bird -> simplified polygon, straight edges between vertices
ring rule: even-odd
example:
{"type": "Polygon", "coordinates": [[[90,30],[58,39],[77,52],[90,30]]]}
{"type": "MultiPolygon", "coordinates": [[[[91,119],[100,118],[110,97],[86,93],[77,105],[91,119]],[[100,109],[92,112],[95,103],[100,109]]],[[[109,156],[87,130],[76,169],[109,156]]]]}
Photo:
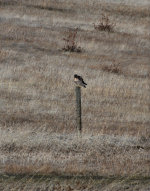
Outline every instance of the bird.
{"type": "Polygon", "coordinates": [[[86,88],[86,84],[87,85],[84,81],[82,77],[76,74],[74,76],[74,81],[77,86],[86,88]]]}

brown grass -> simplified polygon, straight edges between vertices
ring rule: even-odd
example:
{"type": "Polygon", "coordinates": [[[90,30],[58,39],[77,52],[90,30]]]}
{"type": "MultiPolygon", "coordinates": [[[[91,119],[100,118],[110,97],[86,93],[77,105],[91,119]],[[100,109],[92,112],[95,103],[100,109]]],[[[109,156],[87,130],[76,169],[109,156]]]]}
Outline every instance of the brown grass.
{"type": "Polygon", "coordinates": [[[117,74],[121,74],[121,72],[120,65],[118,64],[113,64],[109,66],[106,66],[106,65],[102,67],[102,70],[106,72],[109,72],[117,74]]]}
{"type": "MultiPolygon", "coordinates": [[[[8,1],[0,0],[0,81],[0,175],[13,174],[23,176],[19,185],[14,181],[0,182],[0,190],[9,190],[13,188],[25,190],[37,189],[39,182],[33,187],[34,175],[47,176],[53,175],[93,177],[87,188],[78,188],[78,190],[98,190],[99,186],[93,184],[101,185],[103,190],[124,190],[124,185],[117,177],[123,177],[123,182],[129,177],[132,183],[138,181],[137,189],[148,189],[149,183],[145,183],[142,177],[148,177],[150,172],[149,163],[150,139],[150,112],[149,73],[150,69],[149,62],[150,58],[149,25],[150,18],[148,12],[148,6],[128,4],[124,5],[116,3],[106,3],[97,1],[87,2],[78,1],[74,3],[70,0],[62,2],[44,0],[36,1],[8,1]],[[82,90],[82,119],[83,127],[82,136],[78,137],[76,129],[75,94],[73,79],[75,73],[81,75],[88,84],[87,88],[82,90]],[[99,18],[100,12],[109,16],[110,21],[115,21],[115,30],[108,32],[95,30],[92,24],[99,18]],[[29,178],[26,185],[23,181],[29,174],[33,178],[29,178]],[[135,176],[141,177],[137,181],[130,178],[135,176]],[[109,178],[115,175],[114,182],[109,178]],[[81,45],[83,51],[78,54],[81,45]],[[98,176],[97,183],[95,176],[98,176]],[[63,46],[66,51],[62,51],[63,46]],[[77,28],[81,29],[73,31],[77,28]]],[[[125,186],[129,186],[130,191],[137,187],[126,182],[125,186]]],[[[80,181],[79,186],[87,183],[89,180],[80,181]]],[[[39,189],[46,189],[43,182],[39,189]]],[[[64,184],[60,189],[65,189],[64,184]]],[[[77,189],[75,185],[72,189],[77,189]]]]}

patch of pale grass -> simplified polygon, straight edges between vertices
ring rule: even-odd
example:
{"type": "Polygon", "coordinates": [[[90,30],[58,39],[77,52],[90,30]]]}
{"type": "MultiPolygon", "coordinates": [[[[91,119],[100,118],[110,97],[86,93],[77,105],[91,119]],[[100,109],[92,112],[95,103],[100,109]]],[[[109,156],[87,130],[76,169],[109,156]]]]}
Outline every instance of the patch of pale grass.
{"type": "Polygon", "coordinates": [[[6,173],[20,173],[18,174],[30,173],[49,174],[53,172],[80,174],[92,173],[93,174],[117,174],[135,174],[142,173],[146,174],[149,172],[148,163],[148,153],[147,151],[149,143],[146,139],[143,145],[142,139],[136,137],[130,136],[122,136],[96,135],[84,134],[81,138],[74,134],[51,134],[43,132],[37,132],[37,133],[29,131],[23,132],[19,130],[17,131],[6,131],[2,130],[0,148],[1,152],[1,164],[4,168],[0,169],[6,173]],[[141,163],[140,167],[137,165],[141,163]]]}

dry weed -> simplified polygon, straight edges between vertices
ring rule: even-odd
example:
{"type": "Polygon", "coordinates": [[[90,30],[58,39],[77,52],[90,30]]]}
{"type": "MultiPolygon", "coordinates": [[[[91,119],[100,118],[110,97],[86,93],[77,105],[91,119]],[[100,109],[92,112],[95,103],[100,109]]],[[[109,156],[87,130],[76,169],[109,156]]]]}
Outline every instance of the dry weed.
{"type": "Polygon", "coordinates": [[[65,41],[65,44],[62,50],[72,52],[81,52],[81,48],[82,47],[78,46],[77,38],[78,28],[73,31],[69,31],[67,37],[62,39],[65,41]]]}
{"type": "Polygon", "coordinates": [[[114,25],[115,27],[114,22],[113,24],[109,17],[105,14],[101,14],[100,18],[98,22],[99,23],[94,24],[94,28],[99,31],[103,31],[112,32],[114,31],[114,25]]]}

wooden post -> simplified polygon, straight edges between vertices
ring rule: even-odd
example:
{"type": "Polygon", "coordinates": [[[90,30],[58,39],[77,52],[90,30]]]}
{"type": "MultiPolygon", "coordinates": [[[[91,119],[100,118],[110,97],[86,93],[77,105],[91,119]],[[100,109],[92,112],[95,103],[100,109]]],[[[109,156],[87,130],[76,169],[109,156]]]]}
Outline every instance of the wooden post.
{"type": "Polygon", "coordinates": [[[81,114],[81,88],[77,86],[76,87],[75,89],[76,93],[76,116],[77,128],[80,133],[81,133],[82,129],[82,125],[81,114]]]}

